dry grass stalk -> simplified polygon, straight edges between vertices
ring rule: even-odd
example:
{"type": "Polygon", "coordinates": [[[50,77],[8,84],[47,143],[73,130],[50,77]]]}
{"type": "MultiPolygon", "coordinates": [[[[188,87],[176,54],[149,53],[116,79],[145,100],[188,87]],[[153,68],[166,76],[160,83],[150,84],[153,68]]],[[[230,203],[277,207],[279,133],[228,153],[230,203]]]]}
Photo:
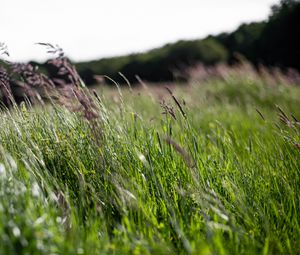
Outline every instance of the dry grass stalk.
{"type": "MultiPolygon", "coordinates": [[[[10,76],[7,70],[3,67],[0,68],[0,91],[4,100],[3,101],[7,106],[11,106],[14,98],[11,87],[11,84],[19,88],[19,94],[24,95],[29,98],[30,98],[33,103],[38,102],[43,103],[42,97],[63,105],[72,111],[78,111],[82,112],[84,117],[89,121],[93,120],[99,117],[98,109],[94,103],[92,98],[82,89],[83,83],[76,69],[65,56],[63,50],[58,45],[54,45],[47,43],[38,43],[38,44],[46,47],[48,53],[55,54],[58,56],[57,57],[48,61],[47,64],[52,65],[57,72],[57,75],[67,79],[51,79],[44,74],[38,72],[38,69],[30,64],[7,62],[15,79],[10,79],[10,76]]],[[[0,53],[8,55],[7,48],[2,42],[0,45],[0,53]]]]}
{"type": "Polygon", "coordinates": [[[300,123],[296,117],[292,115],[292,119],[289,118],[281,108],[277,106],[279,119],[282,123],[290,129],[294,130],[296,134],[296,138],[295,136],[284,136],[285,140],[292,144],[294,148],[296,148],[299,152],[300,150],[299,134],[300,130],[300,123]]]}
{"type": "Polygon", "coordinates": [[[11,64],[11,65],[13,72],[20,75],[26,84],[33,88],[36,87],[48,89],[52,89],[56,87],[52,80],[47,77],[47,76],[43,74],[38,72],[38,68],[34,67],[30,64],[18,63],[11,64]]]}
{"type": "Polygon", "coordinates": [[[148,87],[146,83],[137,75],[135,75],[136,80],[137,78],[138,83],[142,85],[142,87],[146,90],[148,90],[148,87]]]}
{"type": "Polygon", "coordinates": [[[4,55],[9,56],[8,48],[6,44],[2,42],[0,42],[0,55],[4,55]]]}
{"type": "Polygon", "coordinates": [[[10,85],[10,78],[8,73],[6,69],[5,68],[0,66],[0,91],[2,95],[2,99],[3,103],[9,107],[11,107],[12,106],[14,101],[13,98],[12,91],[10,85]]]}
{"type": "Polygon", "coordinates": [[[81,109],[83,113],[85,118],[88,120],[92,120],[98,118],[99,116],[98,112],[96,110],[96,106],[93,101],[93,99],[82,91],[83,90],[74,89],[74,92],[76,96],[81,105],[81,109]]]}
{"type": "Polygon", "coordinates": [[[262,119],[263,120],[265,121],[265,117],[263,115],[260,110],[256,109],[256,111],[262,119]]]}
{"type": "Polygon", "coordinates": [[[160,103],[160,105],[164,111],[161,113],[165,115],[169,114],[174,120],[177,120],[174,110],[172,106],[168,106],[165,101],[166,100],[162,100],[160,103]]]}
{"type": "Polygon", "coordinates": [[[178,107],[181,113],[184,118],[187,118],[187,116],[178,100],[177,99],[174,95],[172,91],[167,87],[165,87],[167,91],[168,91],[175,103],[178,107]]]}
{"type": "Polygon", "coordinates": [[[165,137],[164,140],[170,145],[174,148],[174,150],[178,152],[182,157],[186,163],[190,168],[193,168],[194,166],[193,160],[192,159],[186,151],[177,143],[169,137],[165,137]]]}
{"type": "Polygon", "coordinates": [[[295,126],[296,122],[292,120],[289,119],[289,118],[279,106],[277,106],[278,111],[279,111],[278,115],[281,122],[287,126],[287,127],[295,129],[293,128],[297,127],[295,126]]]}

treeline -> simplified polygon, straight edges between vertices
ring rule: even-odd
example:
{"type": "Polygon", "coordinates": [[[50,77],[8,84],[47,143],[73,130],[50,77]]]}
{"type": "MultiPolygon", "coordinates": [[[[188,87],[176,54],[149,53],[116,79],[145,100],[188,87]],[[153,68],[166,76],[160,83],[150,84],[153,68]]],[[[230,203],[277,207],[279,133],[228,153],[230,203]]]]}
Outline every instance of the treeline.
{"type": "Polygon", "coordinates": [[[270,16],[268,20],[264,22],[259,22],[241,25],[236,31],[228,34],[224,33],[213,37],[227,49],[228,53],[228,62],[231,63],[235,61],[236,53],[242,55],[256,65],[260,63],[269,66],[277,66],[282,68],[291,67],[300,70],[300,47],[299,49],[300,41],[300,2],[297,0],[282,0],[279,5],[274,5],[270,16]]]}
{"type": "Polygon", "coordinates": [[[187,41],[180,41],[173,44],[168,44],[160,48],[154,49],[145,53],[135,54],[124,56],[111,58],[107,58],[96,61],[80,63],[76,65],[77,69],[84,81],[88,84],[93,83],[93,74],[103,74],[108,76],[117,81],[123,78],[118,74],[120,72],[125,75],[128,80],[132,82],[136,81],[136,75],[140,76],[143,79],[154,82],[165,81],[169,81],[174,79],[174,71],[183,69],[200,61],[208,65],[212,65],[222,61],[226,61],[228,57],[227,49],[214,38],[208,38],[203,40],[187,41]]]}
{"type": "Polygon", "coordinates": [[[122,78],[119,74],[120,71],[131,82],[136,82],[136,75],[140,76],[144,80],[156,82],[163,81],[170,81],[183,78],[177,75],[187,67],[200,62],[206,65],[213,65],[217,63],[224,62],[232,64],[238,60],[237,56],[243,56],[255,65],[277,66],[283,69],[290,67],[300,70],[300,31],[299,27],[300,21],[300,4],[298,0],[282,0],[278,5],[274,5],[270,16],[267,21],[240,25],[238,29],[231,33],[224,33],[199,40],[187,41],[181,41],[142,53],[118,57],[108,58],[87,62],[77,63],[76,66],[83,80],[89,85],[95,83],[95,75],[106,75],[117,81],[122,82],[122,78]]]}

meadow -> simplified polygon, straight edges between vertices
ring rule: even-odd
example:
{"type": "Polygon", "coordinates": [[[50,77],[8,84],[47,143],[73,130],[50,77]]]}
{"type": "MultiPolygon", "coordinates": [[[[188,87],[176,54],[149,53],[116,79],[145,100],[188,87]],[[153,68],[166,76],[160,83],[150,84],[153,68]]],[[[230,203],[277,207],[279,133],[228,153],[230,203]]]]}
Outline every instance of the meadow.
{"type": "Polygon", "coordinates": [[[0,255],[17,254],[172,254],[297,254],[300,249],[300,232],[299,219],[300,199],[299,195],[300,179],[300,138],[299,109],[300,87],[286,79],[270,75],[263,77],[249,71],[242,70],[222,77],[192,79],[186,84],[164,84],[158,87],[146,84],[136,87],[126,86],[113,88],[108,86],[96,87],[96,91],[81,89],[92,104],[84,104],[84,100],[77,94],[81,107],[60,104],[54,101],[34,106],[27,100],[9,110],[3,108],[0,114],[0,255]]]}

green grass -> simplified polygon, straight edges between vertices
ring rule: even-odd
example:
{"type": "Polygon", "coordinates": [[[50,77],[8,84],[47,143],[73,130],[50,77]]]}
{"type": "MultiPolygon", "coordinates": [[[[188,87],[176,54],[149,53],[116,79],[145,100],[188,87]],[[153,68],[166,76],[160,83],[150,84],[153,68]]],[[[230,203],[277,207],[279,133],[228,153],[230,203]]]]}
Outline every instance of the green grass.
{"type": "Polygon", "coordinates": [[[176,86],[174,93],[182,105],[186,118],[181,113],[169,94],[160,89],[136,90],[122,89],[122,95],[115,90],[104,88],[99,93],[102,101],[98,102],[101,119],[88,122],[78,113],[73,113],[60,106],[29,108],[22,104],[19,109],[1,112],[0,120],[0,254],[184,254],[297,254],[300,249],[300,228],[299,223],[300,151],[293,146],[292,141],[299,141],[299,130],[286,127],[279,123],[277,105],[287,113],[299,116],[300,87],[279,85],[270,87],[259,81],[251,81],[232,78],[226,81],[212,81],[201,84],[194,83],[189,86],[176,86]],[[163,115],[158,99],[163,96],[167,104],[175,110],[176,120],[170,115],[163,115]],[[265,121],[261,118],[256,109],[264,115],[265,121]]]}

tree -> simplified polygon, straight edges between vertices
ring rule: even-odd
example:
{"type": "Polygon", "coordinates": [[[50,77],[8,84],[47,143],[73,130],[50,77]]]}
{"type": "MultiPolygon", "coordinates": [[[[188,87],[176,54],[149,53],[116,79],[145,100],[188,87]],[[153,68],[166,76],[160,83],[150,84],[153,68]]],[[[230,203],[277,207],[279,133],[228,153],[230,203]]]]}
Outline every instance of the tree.
{"type": "Polygon", "coordinates": [[[272,6],[272,13],[263,32],[259,41],[258,54],[261,58],[262,62],[268,65],[275,65],[281,67],[293,67],[300,70],[300,51],[299,47],[300,43],[300,32],[299,28],[300,20],[300,2],[293,0],[282,0],[279,5],[272,6]]]}

